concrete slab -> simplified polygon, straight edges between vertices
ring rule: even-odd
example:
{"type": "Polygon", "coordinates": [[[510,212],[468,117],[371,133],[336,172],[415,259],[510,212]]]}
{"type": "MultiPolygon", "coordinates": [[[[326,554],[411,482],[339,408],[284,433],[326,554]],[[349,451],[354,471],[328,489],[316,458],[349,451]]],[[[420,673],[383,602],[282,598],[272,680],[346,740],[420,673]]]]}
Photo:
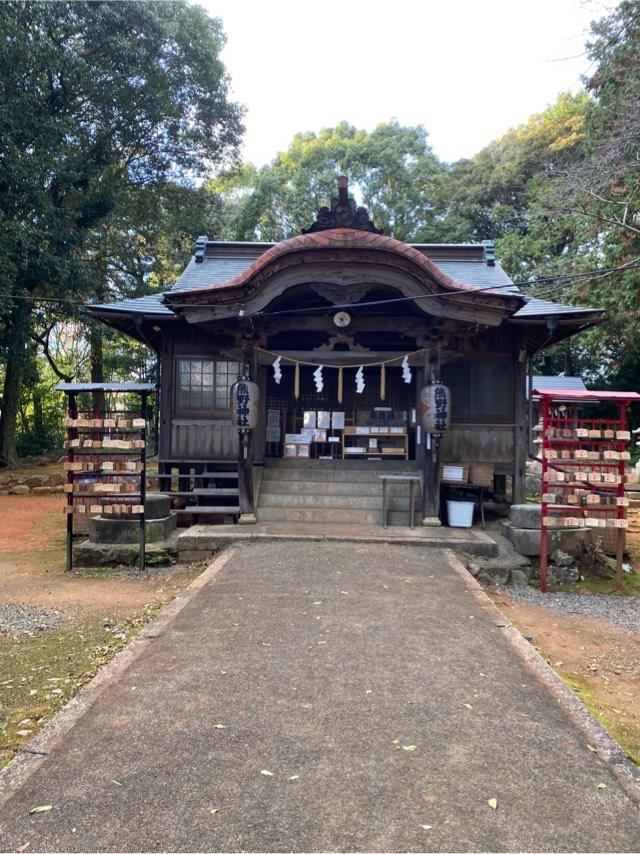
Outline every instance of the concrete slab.
{"type": "Polygon", "coordinates": [[[577,699],[562,687],[534,651],[507,622],[450,553],[370,544],[268,542],[237,547],[218,558],[219,574],[197,580],[193,597],[177,603],[114,663],[95,691],[76,701],[81,711],[70,728],[51,726],[51,736],[30,744],[43,755],[24,758],[0,778],[10,796],[0,811],[0,849],[26,851],[637,851],[640,847],[640,814],[618,771],[625,763],[591,717],[581,723],[577,699]],[[50,811],[29,815],[33,806],[51,805],[50,811]]]}
{"type": "Polygon", "coordinates": [[[178,535],[178,551],[181,559],[197,559],[214,554],[221,549],[236,542],[262,542],[287,540],[294,542],[314,541],[319,542],[347,542],[409,545],[433,548],[447,548],[473,555],[494,556],[498,554],[498,548],[494,540],[487,534],[479,529],[417,526],[413,528],[396,525],[385,528],[379,525],[372,525],[337,523],[318,523],[272,522],[246,526],[194,525],[178,535]]]}

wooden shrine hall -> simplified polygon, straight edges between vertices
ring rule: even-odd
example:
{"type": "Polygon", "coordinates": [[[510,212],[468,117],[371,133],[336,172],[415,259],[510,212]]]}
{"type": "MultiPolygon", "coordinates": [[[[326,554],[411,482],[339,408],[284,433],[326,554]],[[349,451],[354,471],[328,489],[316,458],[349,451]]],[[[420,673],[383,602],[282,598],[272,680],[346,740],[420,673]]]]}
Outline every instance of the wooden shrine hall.
{"type": "Polygon", "coordinates": [[[602,311],[531,298],[520,293],[494,257],[493,244],[406,244],[382,234],[349,195],[346,178],[339,178],[337,195],[305,232],[277,244],[197,240],[192,260],[174,285],[164,293],[89,307],[88,313],[156,350],[160,364],[159,468],[161,489],[174,495],[176,510],[199,518],[231,516],[238,521],[303,519],[381,521],[379,485],[364,487],[381,473],[415,473],[422,483],[417,506],[408,509],[420,524],[439,524],[441,474],[449,470],[464,478],[474,463],[490,471],[489,483],[503,491],[508,478],[513,501],[522,500],[527,452],[527,374],[532,357],[543,348],[601,321],[602,311]],[[425,391],[432,384],[448,388],[446,420],[434,422],[425,391]],[[232,388],[242,378],[244,420],[250,410],[250,427],[244,429],[232,407],[232,388]]]}

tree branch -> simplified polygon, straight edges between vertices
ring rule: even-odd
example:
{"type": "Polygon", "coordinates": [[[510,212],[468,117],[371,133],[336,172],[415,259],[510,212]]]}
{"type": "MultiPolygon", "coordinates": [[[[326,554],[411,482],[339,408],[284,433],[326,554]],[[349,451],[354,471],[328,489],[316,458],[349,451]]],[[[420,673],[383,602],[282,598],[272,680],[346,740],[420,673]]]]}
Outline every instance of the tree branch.
{"type": "Polygon", "coordinates": [[[35,331],[31,331],[30,335],[33,340],[42,346],[43,352],[50,366],[58,378],[66,382],[71,382],[73,379],[73,374],[67,374],[60,370],[56,364],[50,352],[49,338],[54,325],[52,324],[39,336],[35,331]]]}

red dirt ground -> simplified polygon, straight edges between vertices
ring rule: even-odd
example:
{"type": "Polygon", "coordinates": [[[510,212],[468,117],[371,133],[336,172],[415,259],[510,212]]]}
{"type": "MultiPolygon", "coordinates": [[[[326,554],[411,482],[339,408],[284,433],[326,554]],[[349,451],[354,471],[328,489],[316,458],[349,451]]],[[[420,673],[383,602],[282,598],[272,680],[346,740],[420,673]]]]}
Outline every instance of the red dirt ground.
{"type": "Polygon", "coordinates": [[[96,574],[81,570],[71,573],[65,573],[65,537],[66,525],[63,510],[66,498],[62,495],[40,496],[13,496],[0,496],[0,588],[3,601],[27,604],[70,611],[101,613],[126,617],[152,603],[165,598],[168,591],[175,595],[176,587],[181,588],[194,573],[181,567],[150,571],[147,578],[131,573],[121,578],[112,573],[96,574]]]}

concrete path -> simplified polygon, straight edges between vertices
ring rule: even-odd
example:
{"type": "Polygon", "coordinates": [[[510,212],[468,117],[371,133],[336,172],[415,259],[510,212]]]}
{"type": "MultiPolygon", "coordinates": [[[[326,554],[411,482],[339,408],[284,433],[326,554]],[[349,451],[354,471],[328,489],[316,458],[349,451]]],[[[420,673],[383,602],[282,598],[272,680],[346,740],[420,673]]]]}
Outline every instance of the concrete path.
{"type": "Polygon", "coordinates": [[[151,628],[118,678],[113,678],[65,736],[39,742],[49,754],[31,774],[28,765],[8,770],[4,786],[22,781],[0,811],[0,849],[24,851],[637,851],[640,847],[640,812],[598,753],[506,637],[509,630],[493,608],[452,567],[453,558],[442,551],[368,544],[265,543],[236,547],[214,580],[203,585],[174,618],[151,628]],[[50,811],[29,815],[31,807],[51,805],[50,811]]]}

